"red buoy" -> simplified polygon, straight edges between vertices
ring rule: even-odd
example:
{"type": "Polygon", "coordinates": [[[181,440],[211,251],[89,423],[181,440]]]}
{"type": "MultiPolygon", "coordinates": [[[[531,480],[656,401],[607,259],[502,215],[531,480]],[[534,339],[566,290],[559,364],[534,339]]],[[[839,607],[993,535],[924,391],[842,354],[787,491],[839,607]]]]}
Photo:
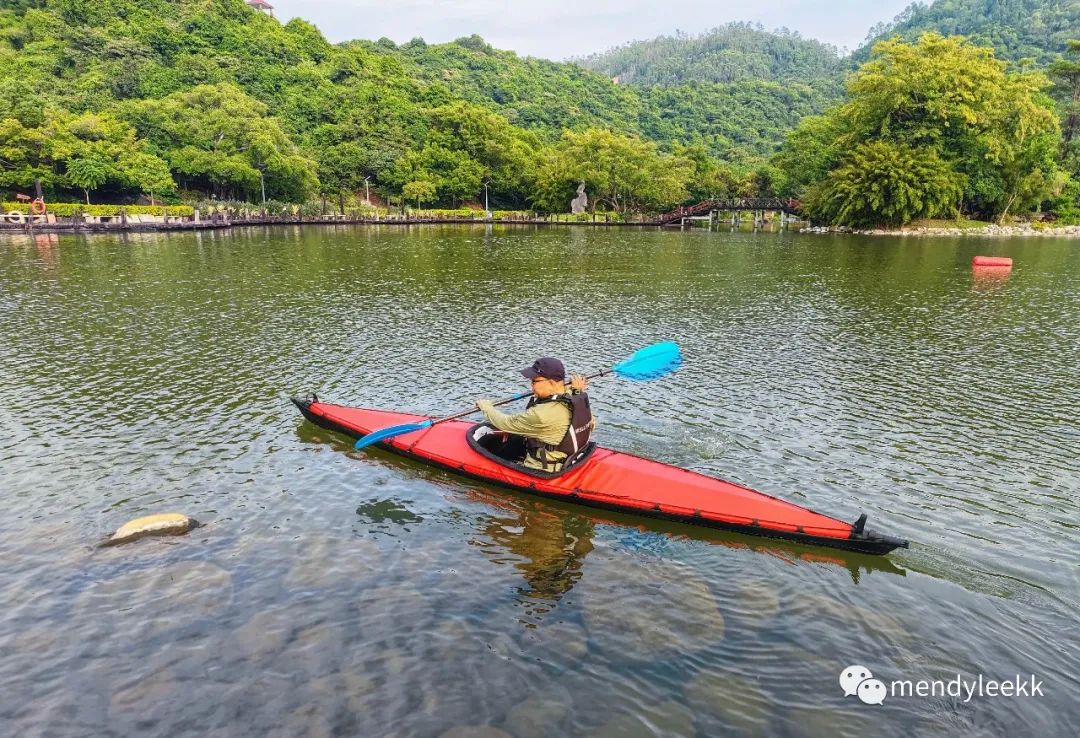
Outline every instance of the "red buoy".
{"type": "Polygon", "coordinates": [[[975,256],[972,261],[972,267],[1012,267],[1013,263],[1013,259],[1006,257],[975,256]]]}

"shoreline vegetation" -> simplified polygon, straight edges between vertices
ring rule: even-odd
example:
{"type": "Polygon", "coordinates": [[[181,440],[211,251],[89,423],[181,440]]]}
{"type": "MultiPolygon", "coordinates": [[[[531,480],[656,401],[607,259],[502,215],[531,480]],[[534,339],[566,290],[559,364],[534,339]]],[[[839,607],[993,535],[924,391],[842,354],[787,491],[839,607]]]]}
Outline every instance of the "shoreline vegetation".
{"type": "MultiPolygon", "coordinates": [[[[400,45],[386,39],[330,44],[314,26],[297,18],[284,23],[240,0],[100,0],[18,0],[0,11],[0,200],[84,201],[86,210],[156,202],[171,206],[227,202],[281,213],[281,204],[306,218],[334,210],[344,217],[360,203],[449,212],[469,208],[566,214],[580,188],[588,196],[589,222],[600,209],[606,222],[639,220],[711,200],[754,198],[799,201],[801,216],[817,224],[886,233],[930,217],[1004,223],[1048,213],[1061,226],[1080,223],[1080,42],[1054,34],[1035,62],[976,32],[971,39],[897,26],[875,29],[865,49],[846,61],[827,45],[735,23],[695,38],[656,39],[573,64],[544,61],[495,49],[475,35],[431,46],[419,38],[400,45]],[[670,69],[661,62],[699,45],[710,61],[670,69]],[[608,62],[620,64],[614,77],[598,70],[608,62]]],[[[951,0],[945,4],[968,19],[948,32],[970,28],[979,8],[973,0],[951,0]]],[[[995,14],[1021,0],[1001,0],[995,14]]]]}
{"type": "Polygon", "coordinates": [[[913,225],[890,229],[857,229],[841,226],[809,226],[799,229],[802,233],[815,234],[845,234],[880,237],[969,237],[992,238],[1041,237],[1080,237],[1080,225],[1071,225],[1055,226],[1040,224],[1001,225],[990,223],[981,223],[973,227],[913,225]]]}
{"type": "MultiPolygon", "coordinates": [[[[262,226],[313,226],[376,225],[399,226],[422,225],[504,225],[622,227],[669,229],[686,229],[677,225],[665,224],[647,216],[620,218],[609,213],[545,214],[515,211],[492,213],[492,217],[485,217],[482,211],[467,215],[444,211],[420,211],[340,214],[262,213],[257,212],[168,215],[129,215],[124,208],[115,208],[116,214],[89,216],[78,214],[45,219],[42,215],[14,223],[0,217],[0,234],[110,233],[231,229],[262,226]]],[[[789,221],[782,224],[779,219],[770,219],[758,224],[734,225],[721,221],[708,230],[776,233],[786,231],[815,235],[842,234],[878,237],[962,237],[997,238],[1037,237],[1080,238],[1080,225],[1052,225],[1038,222],[1003,225],[966,220],[958,224],[940,221],[919,222],[896,228],[857,229],[844,226],[815,226],[806,221],[789,221]]],[[[702,226],[689,226],[698,231],[702,226]]]]}

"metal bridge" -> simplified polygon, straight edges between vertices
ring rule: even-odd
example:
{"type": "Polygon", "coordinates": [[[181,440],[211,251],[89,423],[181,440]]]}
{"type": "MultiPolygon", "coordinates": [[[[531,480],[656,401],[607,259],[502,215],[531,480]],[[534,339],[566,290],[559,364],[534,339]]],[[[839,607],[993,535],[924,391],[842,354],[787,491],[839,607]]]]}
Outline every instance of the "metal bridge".
{"type": "Polygon", "coordinates": [[[732,198],[730,199],[712,199],[703,201],[691,206],[685,206],[661,215],[656,218],[655,222],[660,225],[666,225],[694,218],[709,217],[711,213],[720,211],[731,212],[745,211],[762,212],[772,211],[787,214],[795,214],[802,205],[798,200],[769,198],[732,198]]]}

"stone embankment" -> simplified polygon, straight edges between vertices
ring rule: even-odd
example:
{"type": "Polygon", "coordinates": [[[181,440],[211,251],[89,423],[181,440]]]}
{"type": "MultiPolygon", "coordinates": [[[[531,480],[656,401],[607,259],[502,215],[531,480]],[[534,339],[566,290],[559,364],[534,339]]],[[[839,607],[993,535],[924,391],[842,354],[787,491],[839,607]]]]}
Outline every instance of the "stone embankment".
{"type": "Polygon", "coordinates": [[[845,227],[826,227],[812,226],[801,229],[805,233],[843,233],[876,236],[915,236],[952,237],[965,236],[988,237],[1080,237],[1080,225],[1051,227],[1052,226],[1034,227],[1029,224],[1004,226],[989,224],[981,227],[910,227],[895,229],[856,229],[845,227]]]}

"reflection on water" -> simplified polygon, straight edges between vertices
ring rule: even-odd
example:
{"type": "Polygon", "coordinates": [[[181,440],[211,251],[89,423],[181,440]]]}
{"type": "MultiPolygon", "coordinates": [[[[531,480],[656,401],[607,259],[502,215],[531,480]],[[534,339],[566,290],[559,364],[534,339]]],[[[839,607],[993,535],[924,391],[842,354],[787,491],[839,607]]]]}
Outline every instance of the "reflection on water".
{"type": "Polygon", "coordinates": [[[510,516],[493,516],[484,524],[481,546],[498,546],[501,550],[490,551],[494,563],[510,563],[521,572],[526,584],[518,590],[526,602],[526,615],[542,616],[568,592],[581,577],[582,560],[592,549],[593,525],[586,519],[575,515],[559,514],[539,504],[533,506],[500,505],[510,516]],[[513,557],[507,558],[504,553],[512,553],[513,557]]]}
{"type": "Polygon", "coordinates": [[[487,228],[341,228],[109,236],[4,237],[0,242],[0,520],[0,735],[389,735],[632,736],[797,736],[1075,734],[1075,611],[1080,602],[1077,441],[1080,253],[1071,241],[873,240],[854,237],[487,228]],[[871,525],[911,539],[914,548],[886,558],[866,557],[597,511],[491,488],[375,450],[355,454],[348,439],[303,423],[286,397],[314,389],[331,401],[436,414],[519,390],[521,362],[551,353],[586,371],[668,336],[678,338],[687,360],[677,374],[645,386],[606,380],[593,385],[601,443],[740,482],[850,520],[866,511],[871,525]],[[872,710],[841,695],[836,676],[849,664],[864,664],[883,680],[1034,674],[1046,684],[1044,699],[890,699],[872,710]],[[107,550],[92,545],[129,518],[174,509],[211,524],[179,539],[146,539],[107,550]],[[1012,256],[1016,266],[1007,279],[986,281],[970,271],[975,252],[1012,256]]]}
{"type": "Polygon", "coordinates": [[[372,524],[372,531],[379,530],[388,531],[400,526],[407,532],[410,524],[415,524],[423,521],[422,517],[413,513],[406,507],[411,501],[407,500],[399,501],[390,499],[388,500],[376,500],[362,504],[356,509],[356,514],[364,521],[372,524]]]}

